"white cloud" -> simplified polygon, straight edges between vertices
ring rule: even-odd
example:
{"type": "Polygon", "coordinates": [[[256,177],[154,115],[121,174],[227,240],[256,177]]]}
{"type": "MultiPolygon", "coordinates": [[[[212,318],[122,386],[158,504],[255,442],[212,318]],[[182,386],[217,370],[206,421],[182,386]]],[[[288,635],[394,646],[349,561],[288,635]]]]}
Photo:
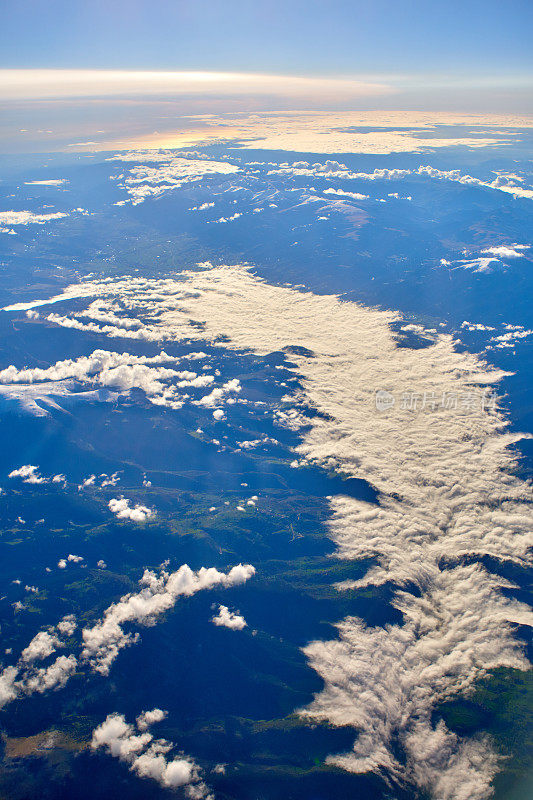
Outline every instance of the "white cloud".
{"type": "MultiPolygon", "coordinates": [[[[197,182],[210,175],[217,174],[233,174],[240,171],[238,167],[225,161],[214,161],[203,159],[193,159],[177,156],[169,150],[166,155],[160,152],[153,154],[148,152],[131,155],[131,159],[140,162],[155,163],[155,166],[146,166],[146,163],[133,167],[125,174],[120,175],[118,186],[126,191],[129,197],[128,201],[119,201],[118,205],[123,205],[127,202],[137,205],[149,198],[158,198],[172,190],[193,182],[197,182]]],[[[115,158],[125,161],[130,160],[129,153],[115,158]]]]}
{"type": "Polygon", "coordinates": [[[68,182],[66,179],[49,179],[47,180],[39,180],[25,181],[24,184],[31,186],[45,186],[58,187],[68,182]]]}
{"type": "Polygon", "coordinates": [[[128,519],[135,522],[143,522],[148,518],[154,515],[155,512],[151,509],[141,504],[130,505],[130,501],[123,497],[119,498],[112,498],[108,504],[110,511],[120,519],[128,519]]]}
{"type": "Polygon", "coordinates": [[[498,246],[492,246],[481,251],[482,253],[486,253],[503,259],[508,258],[519,258],[524,257],[524,253],[522,251],[530,247],[526,245],[514,245],[510,246],[506,245],[502,245],[498,246]]]}
{"type": "Polygon", "coordinates": [[[323,190],[323,194],[330,195],[334,195],[344,197],[349,197],[356,200],[364,200],[369,199],[369,196],[364,194],[352,192],[331,188],[323,190]]]}
{"type": "Polygon", "coordinates": [[[53,634],[47,631],[41,631],[34,637],[26,648],[22,651],[21,660],[31,663],[37,660],[41,660],[52,654],[55,650],[59,643],[58,638],[53,634]]]}
{"type": "Polygon", "coordinates": [[[39,214],[26,210],[22,211],[0,211],[0,225],[8,225],[15,226],[31,224],[44,224],[52,220],[63,218],[69,214],[60,212],[39,214]]]}
{"type": "Polygon", "coordinates": [[[159,575],[147,569],[140,582],[143,588],[137,593],[127,594],[107,609],[102,620],[92,627],[83,630],[83,647],[82,656],[96,672],[107,675],[120,650],[138,640],[138,635],[131,632],[126,633],[122,626],[126,623],[135,623],[146,626],[154,624],[160,616],[173,607],[180,596],[191,596],[200,591],[217,587],[226,588],[242,584],[254,575],[255,569],[250,565],[239,565],[234,567],[226,574],[212,568],[202,568],[196,572],[192,571],[188,565],[182,565],[176,572],[170,573],[162,570],[159,575]]]}
{"type": "Polygon", "coordinates": [[[35,692],[43,693],[52,689],[63,688],[74,673],[77,666],[77,659],[72,655],[67,656],[59,656],[50,666],[41,668],[35,671],[25,679],[22,688],[25,694],[31,694],[35,692]]]}
{"type": "Polygon", "coordinates": [[[218,219],[213,221],[216,224],[222,224],[234,221],[239,218],[243,215],[242,212],[235,212],[234,214],[228,217],[222,217],[218,219]]]}
{"type": "MultiPolygon", "coordinates": [[[[304,153],[326,154],[333,153],[351,154],[355,153],[382,154],[410,152],[419,153],[441,148],[461,146],[471,148],[512,145],[514,134],[507,130],[498,130],[503,121],[502,116],[492,115],[486,122],[493,127],[483,132],[485,137],[473,136],[467,131],[463,135],[447,138],[439,134],[438,125],[479,125],[481,120],[474,115],[417,114],[406,112],[382,112],[378,114],[374,112],[316,113],[263,114],[259,117],[225,118],[224,123],[229,132],[239,126],[240,147],[244,149],[280,150],[304,153]]],[[[527,118],[513,120],[520,126],[528,126],[527,118]]]]}
{"type": "Polygon", "coordinates": [[[501,175],[491,181],[484,180],[468,175],[462,175],[459,170],[441,170],[424,164],[415,169],[402,169],[376,168],[372,173],[362,172],[354,172],[345,165],[335,161],[328,160],[324,163],[319,162],[312,164],[305,162],[296,162],[292,164],[280,164],[266,174],[304,176],[319,178],[339,178],[345,180],[379,181],[384,180],[401,180],[411,176],[450,181],[458,184],[498,190],[519,197],[533,199],[533,189],[526,189],[513,181],[501,175]]]}
{"type": "Polygon", "coordinates": [[[480,273],[487,273],[492,271],[496,265],[500,264],[500,260],[497,258],[488,256],[490,257],[481,257],[470,259],[460,260],[456,262],[459,268],[472,270],[473,272],[480,273]]]}
{"type": "Polygon", "coordinates": [[[224,605],[219,605],[219,610],[217,615],[213,616],[212,623],[216,625],[228,628],[232,630],[241,630],[248,625],[243,617],[237,613],[230,611],[228,607],[224,605]]]}
{"type": "MultiPolygon", "coordinates": [[[[0,392],[11,398],[20,398],[27,409],[42,416],[46,411],[37,401],[46,398],[49,406],[60,408],[51,398],[74,395],[83,398],[83,393],[74,394],[74,381],[82,384],[87,399],[98,400],[98,396],[89,393],[95,386],[112,389],[127,393],[132,389],[142,389],[151,403],[179,410],[183,404],[179,390],[203,388],[213,383],[215,377],[208,375],[200,375],[190,370],[180,370],[159,365],[171,363],[175,364],[179,359],[168,356],[163,350],[159,355],[151,357],[95,349],[91,355],[57,362],[48,368],[17,368],[13,364],[0,371],[0,392]]],[[[102,318],[102,304],[92,304],[84,315],[93,315],[98,319],[102,318]]],[[[123,332],[129,336],[132,332],[128,328],[123,332]]],[[[222,393],[234,390],[223,388],[222,393]]],[[[121,319],[115,315],[117,322],[122,323],[121,319]]],[[[135,321],[135,327],[143,324],[135,321]]],[[[82,488],[91,483],[82,483],[82,488]]],[[[197,360],[199,354],[193,354],[197,360]]],[[[122,331],[122,325],[117,329],[122,331]]]]}
{"type": "Polygon", "coordinates": [[[65,616],[56,626],[57,631],[62,634],[68,636],[72,636],[77,626],[75,615],[71,614],[65,616]]]}
{"type": "Polygon", "coordinates": [[[57,657],[52,663],[44,667],[37,667],[35,663],[45,659],[54,653],[56,649],[64,646],[61,636],[71,636],[76,628],[76,621],[74,615],[67,615],[54,627],[38,632],[22,652],[19,660],[16,665],[7,667],[0,674],[0,708],[21,695],[29,695],[35,692],[42,693],[52,689],[62,688],[76,670],[77,660],[74,655],[57,657]]]}
{"type": "MultiPolygon", "coordinates": [[[[185,564],[171,574],[162,568],[158,574],[146,569],[140,581],[141,590],[125,595],[106,609],[102,618],[92,626],[82,629],[82,637],[80,661],[102,675],[108,675],[111,667],[122,648],[139,641],[139,633],[131,630],[131,625],[149,626],[155,624],[160,616],[173,607],[179,597],[189,597],[200,591],[217,588],[229,588],[243,584],[255,574],[254,566],[240,564],[230,569],[228,573],[220,572],[214,568],[201,568],[195,572],[185,564]],[[122,628],[126,623],[129,627],[127,632],[122,628]]],[[[18,697],[36,692],[40,693],[64,687],[78,667],[78,659],[74,654],[58,656],[49,666],[37,667],[35,663],[50,657],[57,649],[65,646],[64,638],[72,637],[77,627],[76,617],[72,614],[63,617],[57,625],[37,633],[23,651],[16,665],[6,667],[0,674],[0,708],[18,697]]],[[[155,710],[139,716],[138,723],[142,728],[162,719],[161,712],[155,710]]],[[[172,767],[169,774],[174,774],[176,767],[172,767]]],[[[18,601],[16,607],[23,607],[18,601]]],[[[80,557],[71,557],[71,561],[80,557]]],[[[36,587],[25,587],[32,590],[36,587]]]]}
{"type": "Polygon", "coordinates": [[[524,257],[523,250],[528,250],[528,245],[514,245],[510,246],[500,245],[482,249],[479,256],[473,257],[471,252],[467,250],[463,250],[463,254],[470,257],[451,262],[445,259],[441,259],[441,265],[455,269],[470,269],[475,272],[482,273],[490,272],[494,269],[504,266],[504,260],[524,257]],[[453,267],[453,263],[458,266],[453,267]]]}
{"type": "Polygon", "coordinates": [[[493,331],[497,329],[492,326],[485,325],[480,323],[475,323],[469,322],[465,320],[461,325],[461,328],[465,328],[470,331],[493,331]]]}
{"type": "Polygon", "coordinates": [[[205,202],[200,205],[195,207],[190,208],[189,211],[202,211],[214,207],[215,203],[213,202],[205,202]]]}
{"type": "Polygon", "coordinates": [[[0,674],[0,709],[16,698],[18,690],[17,691],[16,680],[18,673],[18,671],[16,667],[11,666],[4,669],[0,674]]]}
{"type": "MultiPolygon", "coordinates": [[[[506,597],[507,584],[473,561],[487,558],[524,566],[532,539],[529,512],[530,487],[514,474],[515,456],[511,446],[521,437],[506,430],[508,421],[497,407],[483,410],[478,401],[504,375],[473,354],[456,352],[451,335],[434,333],[432,344],[422,349],[399,348],[390,324],[402,322],[401,315],[285,286],[273,286],[254,276],[249,268],[203,266],[172,281],[127,278],[114,282],[92,281],[86,292],[100,297],[123,298],[152,314],[150,332],[155,341],[194,340],[263,356],[288,347],[302,387],[295,396],[285,395],[275,419],[301,433],[293,464],[312,464],[369,482],[380,494],[376,504],[341,496],[331,498],[330,534],[342,559],[370,560],[372,565],[363,578],[338,585],[339,591],[391,584],[393,603],[403,614],[403,623],[371,629],[352,616],[339,623],[339,639],[309,644],[305,652],[325,685],[302,715],[360,729],[352,751],[331,757],[335,764],[354,771],[385,770],[449,800],[485,798],[497,763],[488,741],[458,738],[432,719],[437,703],[468,689],[490,669],[503,665],[523,669],[528,665],[513,632],[514,624],[531,624],[531,613],[521,604],[506,597]],[[397,401],[385,411],[376,409],[376,391],[391,393],[397,401]],[[394,742],[400,743],[407,757],[404,764],[397,763],[394,742]],[[408,397],[433,398],[432,404],[409,404],[408,397]],[[452,394],[460,400],[454,407],[443,400],[452,394]],[[202,319],[201,329],[190,321],[202,319]]],[[[148,596],[132,604],[136,610],[120,611],[117,624],[112,609],[96,627],[95,640],[103,642],[100,663],[97,648],[87,654],[104,674],[120,648],[132,641],[120,626],[120,620],[147,620],[176,602],[165,580],[152,574],[147,580],[148,596]]],[[[429,177],[477,183],[454,172],[429,177]]],[[[330,174],[340,169],[332,162],[326,167],[330,174]]]]}
{"type": "Polygon", "coordinates": [[[22,479],[24,483],[35,484],[41,484],[46,482],[46,479],[41,476],[38,470],[38,467],[33,465],[24,465],[19,468],[14,470],[9,473],[8,478],[12,479],[17,478],[22,479]]]}
{"type": "Polygon", "coordinates": [[[59,560],[57,566],[61,569],[65,569],[68,562],[75,563],[80,563],[84,561],[83,557],[71,554],[66,557],[68,558],[63,558],[59,560]]]}
{"type": "Polygon", "coordinates": [[[111,755],[128,764],[131,771],[143,778],[151,778],[166,788],[184,787],[186,796],[194,800],[208,797],[208,790],[201,778],[200,770],[193,760],[181,754],[169,759],[168,754],[173,748],[173,744],[164,739],[154,739],[148,729],[151,725],[164,719],[167,712],[157,709],[140,714],[137,720],[137,729],[126,721],[124,715],[116,713],[108,715],[105,721],[93,731],[91,746],[93,750],[104,749],[111,755]]]}
{"type": "Polygon", "coordinates": [[[167,712],[157,708],[150,711],[142,712],[136,719],[137,728],[141,731],[148,729],[153,724],[161,721],[165,719],[167,715],[167,712]]]}
{"type": "MultiPolygon", "coordinates": [[[[199,401],[194,401],[196,405],[208,408],[214,408],[224,403],[226,400],[227,395],[240,393],[242,389],[239,379],[231,379],[223,384],[221,387],[214,388],[209,394],[204,396],[199,401]]],[[[224,415],[220,413],[220,410],[216,410],[213,414],[215,419],[219,419],[224,415]]]]}

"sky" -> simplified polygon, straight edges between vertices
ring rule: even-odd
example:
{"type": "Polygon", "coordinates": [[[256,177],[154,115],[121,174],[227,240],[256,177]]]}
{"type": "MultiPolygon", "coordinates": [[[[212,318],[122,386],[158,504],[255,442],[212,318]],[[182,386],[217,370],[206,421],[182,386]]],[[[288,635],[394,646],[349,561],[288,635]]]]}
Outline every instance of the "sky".
{"type": "Polygon", "coordinates": [[[527,0],[120,0],[0,0],[0,66],[4,68],[60,68],[158,70],[204,70],[334,76],[375,74],[501,76],[522,77],[532,74],[531,35],[533,28],[533,2],[527,0]]]}
{"type": "Polygon", "coordinates": [[[51,147],[53,136],[64,143],[104,136],[143,135],[187,124],[190,115],[287,110],[407,111],[533,115],[533,52],[530,41],[533,28],[533,0],[16,0],[0,0],[0,150],[31,149],[43,136],[51,147]]]}

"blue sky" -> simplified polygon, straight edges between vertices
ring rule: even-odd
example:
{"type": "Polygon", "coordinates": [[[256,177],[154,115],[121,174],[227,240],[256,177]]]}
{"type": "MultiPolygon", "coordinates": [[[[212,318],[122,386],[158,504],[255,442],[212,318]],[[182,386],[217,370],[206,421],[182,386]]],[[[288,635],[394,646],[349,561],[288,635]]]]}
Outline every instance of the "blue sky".
{"type": "Polygon", "coordinates": [[[241,71],[291,74],[336,75],[385,74],[389,73],[524,77],[533,74],[531,36],[533,29],[533,0],[325,0],[90,0],[1,0],[0,66],[4,68],[80,68],[241,71]]]}

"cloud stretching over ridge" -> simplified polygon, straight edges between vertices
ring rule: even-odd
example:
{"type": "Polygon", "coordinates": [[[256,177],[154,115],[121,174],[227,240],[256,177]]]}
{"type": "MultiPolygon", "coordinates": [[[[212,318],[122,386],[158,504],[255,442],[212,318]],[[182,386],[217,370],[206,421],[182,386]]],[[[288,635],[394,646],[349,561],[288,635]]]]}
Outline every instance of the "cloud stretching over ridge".
{"type": "Polygon", "coordinates": [[[123,628],[125,623],[135,623],[146,626],[153,625],[162,614],[172,608],[179,597],[189,597],[200,591],[217,587],[224,588],[243,584],[256,573],[252,565],[239,565],[232,568],[227,574],[212,568],[202,568],[195,573],[186,563],[175,572],[171,573],[162,570],[159,575],[152,571],[146,569],[140,583],[143,588],[138,592],[127,594],[107,609],[102,619],[93,626],[82,631],[83,643],[82,658],[90,664],[93,670],[103,675],[107,675],[120,650],[138,640],[138,633],[126,633],[123,628]]]}
{"type": "MultiPolygon", "coordinates": [[[[403,614],[402,624],[371,628],[352,616],[339,623],[339,639],[309,643],[304,651],[325,684],[302,716],[356,727],[361,731],[350,752],[330,756],[330,762],[355,772],[383,771],[400,781],[411,781],[441,800],[481,800],[487,797],[498,760],[488,739],[458,737],[432,717],[438,703],[470,688],[491,669],[500,666],[525,669],[528,663],[513,633],[517,624],[532,625],[533,616],[527,607],[502,593],[511,587],[480,564],[484,557],[526,566],[532,539],[529,510],[530,487],[512,474],[516,463],[512,446],[519,436],[506,432],[507,420],[490,397],[493,385],[504,375],[474,355],[456,352],[451,336],[434,334],[430,346],[415,350],[398,346],[390,326],[400,315],[268,283],[241,267],[215,267],[205,264],[175,280],[124,279],[113,282],[94,281],[84,284],[83,292],[101,298],[123,298],[129,316],[135,308],[150,309],[149,335],[155,340],[209,340],[212,344],[265,355],[291,345],[291,356],[303,390],[297,401],[320,413],[308,416],[294,464],[311,463],[368,481],[380,492],[378,505],[343,496],[332,497],[330,532],[341,559],[372,559],[373,565],[362,579],[338,584],[339,592],[390,584],[394,587],[393,603],[403,614]],[[394,399],[385,409],[376,402],[378,391],[394,399]],[[400,742],[406,760],[399,761],[393,742],[400,742]],[[190,321],[203,320],[201,329],[190,321]]],[[[129,636],[120,627],[123,605],[118,603],[116,627],[114,606],[94,629],[96,648],[86,653],[102,673],[129,636]]],[[[174,602],[165,580],[149,577],[147,609],[174,602]]],[[[124,619],[143,619],[145,612],[126,600],[124,619]]],[[[108,335],[123,335],[117,324],[108,335]]]]}
{"type": "Polygon", "coordinates": [[[500,174],[491,181],[485,181],[469,175],[462,175],[459,170],[442,170],[426,165],[421,165],[417,169],[377,168],[372,173],[360,172],[354,172],[345,165],[336,161],[328,160],[323,163],[296,162],[291,165],[284,164],[271,170],[266,174],[287,175],[371,181],[393,181],[400,180],[413,176],[420,176],[438,180],[445,180],[461,184],[465,186],[473,186],[498,190],[519,197],[533,199],[533,189],[528,189],[518,184],[515,176],[500,174]]]}

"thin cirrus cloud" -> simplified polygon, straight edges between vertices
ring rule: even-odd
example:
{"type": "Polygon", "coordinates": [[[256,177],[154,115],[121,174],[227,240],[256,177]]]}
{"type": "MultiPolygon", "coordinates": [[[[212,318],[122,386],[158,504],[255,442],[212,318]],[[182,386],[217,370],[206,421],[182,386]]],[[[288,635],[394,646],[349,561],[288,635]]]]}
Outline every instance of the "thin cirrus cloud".
{"type": "Polygon", "coordinates": [[[334,95],[341,97],[357,97],[389,94],[394,91],[390,84],[376,80],[359,80],[355,78],[329,78],[243,73],[180,71],[154,71],[39,69],[0,69],[0,98],[13,100],[44,98],[98,97],[118,95],[181,95],[185,94],[206,95],[212,94],[229,96],[238,95],[277,95],[289,97],[330,97],[334,95]]]}

